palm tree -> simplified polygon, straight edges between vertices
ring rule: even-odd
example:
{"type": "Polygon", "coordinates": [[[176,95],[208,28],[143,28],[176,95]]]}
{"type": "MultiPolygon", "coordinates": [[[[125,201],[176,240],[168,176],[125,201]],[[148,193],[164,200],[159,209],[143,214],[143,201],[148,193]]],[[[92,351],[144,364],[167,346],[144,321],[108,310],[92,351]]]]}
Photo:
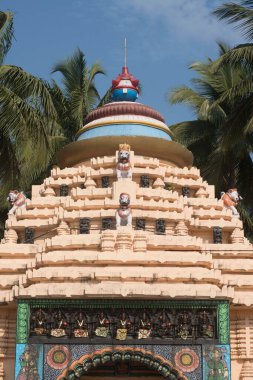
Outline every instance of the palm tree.
{"type": "Polygon", "coordinates": [[[18,66],[4,64],[6,55],[10,48],[13,36],[13,15],[9,12],[0,12],[0,204],[3,211],[7,206],[6,201],[6,195],[11,188],[18,188],[27,191],[30,187],[47,168],[53,157],[61,133],[61,129],[57,122],[57,114],[49,92],[44,83],[39,79],[28,73],[18,66]]]}
{"type": "Polygon", "coordinates": [[[110,88],[102,100],[95,85],[95,79],[98,74],[105,74],[105,72],[101,65],[97,62],[93,64],[90,68],[87,65],[84,54],[80,49],[77,49],[72,56],[57,64],[53,68],[53,73],[59,72],[62,76],[63,89],[54,81],[50,84],[47,87],[50,92],[59,116],[59,122],[63,129],[66,140],[65,143],[73,141],[77,132],[83,125],[84,119],[91,110],[105,102],[110,98],[110,88]]]}
{"type": "MultiPolygon", "coordinates": [[[[242,106],[241,99],[236,90],[242,81],[246,81],[253,75],[253,68],[225,63],[216,67],[217,62],[210,59],[205,63],[197,62],[189,67],[198,73],[198,77],[192,80],[193,88],[185,86],[174,89],[171,93],[169,99],[172,104],[183,103],[190,105],[196,116],[196,120],[179,123],[171,127],[177,139],[193,152],[195,159],[195,165],[199,167],[204,178],[210,183],[215,185],[217,194],[231,187],[237,187],[243,196],[244,202],[241,210],[247,223],[253,228],[251,218],[248,214],[252,214],[251,205],[251,194],[253,190],[253,180],[252,173],[253,165],[250,154],[253,147],[253,141],[251,127],[251,122],[253,115],[253,110],[247,114],[243,111],[246,104],[242,106]]],[[[223,44],[219,44],[221,57],[229,51],[229,47],[223,44]]],[[[248,99],[250,103],[251,96],[249,93],[248,99]]]]}

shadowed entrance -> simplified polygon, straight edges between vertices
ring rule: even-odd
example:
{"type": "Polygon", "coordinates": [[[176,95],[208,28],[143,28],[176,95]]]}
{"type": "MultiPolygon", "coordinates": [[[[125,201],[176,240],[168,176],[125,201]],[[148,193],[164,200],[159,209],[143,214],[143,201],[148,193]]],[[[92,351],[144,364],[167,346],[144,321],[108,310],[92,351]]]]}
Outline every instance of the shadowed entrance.
{"type": "Polygon", "coordinates": [[[151,352],[138,347],[126,347],[128,348],[122,347],[107,348],[93,352],[92,354],[87,354],[72,363],[62,374],[58,376],[57,380],[63,380],[92,379],[104,377],[112,378],[113,377],[123,379],[127,377],[138,377],[158,379],[164,378],[168,380],[187,380],[186,376],[169,361],[162,357],[151,352]]]}

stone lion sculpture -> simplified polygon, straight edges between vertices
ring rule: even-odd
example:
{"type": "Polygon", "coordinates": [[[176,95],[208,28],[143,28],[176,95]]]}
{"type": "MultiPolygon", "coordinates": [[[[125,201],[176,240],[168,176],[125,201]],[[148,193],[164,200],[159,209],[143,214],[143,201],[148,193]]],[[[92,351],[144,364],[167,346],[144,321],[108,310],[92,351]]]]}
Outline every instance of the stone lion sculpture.
{"type": "Polygon", "coordinates": [[[116,212],[116,226],[131,226],[132,224],[132,214],[130,206],[129,208],[130,202],[130,198],[129,194],[125,193],[121,193],[120,195],[119,202],[120,205],[116,212]]]}
{"type": "Polygon", "coordinates": [[[234,216],[239,217],[239,214],[236,208],[237,205],[242,198],[241,197],[238,192],[236,188],[228,189],[226,193],[223,192],[221,195],[221,198],[223,201],[225,207],[231,210],[234,216]]]}
{"type": "Polygon", "coordinates": [[[120,144],[119,147],[118,158],[117,167],[116,165],[117,178],[128,178],[132,179],[132,170],[130,160],[130,145],[126,144],[120,144]]]}
{"type": "Polygon", "coordinates": [[[22,208],[25,207],[27,198],[23,192],[16,190],[10,190],[8,195],[7,200],[12,206],[8,213],[10,215],[16,214],[15,213],[18,208],[22,208]]]}

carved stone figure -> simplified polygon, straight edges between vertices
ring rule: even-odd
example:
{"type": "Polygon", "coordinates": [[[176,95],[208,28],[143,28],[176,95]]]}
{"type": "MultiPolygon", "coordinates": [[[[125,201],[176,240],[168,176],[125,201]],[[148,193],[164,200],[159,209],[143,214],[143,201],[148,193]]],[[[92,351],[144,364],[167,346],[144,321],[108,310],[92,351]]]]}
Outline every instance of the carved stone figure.
{"type": "Polygon", "coordinates": [[[226,208],[231,209],[234,216],[239,217],[239,214],[236,208],[236,207],[241,199],[242,201],[242,197],[239,194],[236,188],[231,188],[233,189],[229,189],[226,193],[222,193],[221,198],[223,201],[224,205],[226,208]]]}
{"type": "Polygon", "coordinates": [[[79,223],[80,225],[80,234],[89,234],[90,232],[90,219],[86,218],[81,218],[79,223]]]}
{"type": "Polygon", "coordinates": [[[157,219],[155,225],[155,230],[156,234],[165,234],[166,230],[166,224],[164,219],[157,219]]]}
{"type": "Polygon", "coordinates": [[[127,178],[132,179],[132,172],[130,160],[130,145],[126,144],[119,144],[118,160],[116,168],[117,175],[117,179],[122,178],[127,178]]]}
{"type": "Polygon", "coordinates": [[[131,327],[131,323],[125,312],[122,312],[122,313],[119,319],[117,324],[116,339],[119,340],[126,340],[128,331],[131,327]]]}
{"type": "Polygon", "coordinates": [[[69,189],[68,185],[63,184],[63,185],[60,186],[60,196],[68,196],[69,194],[69,189]]]}
{"type": "Polygon", "coordinates": [[[12,206],[8,213],[10,215],[16,214],[15,213],[18,208],[24,208],[26,204],[26,199],[27,199],[24,193],[17,190],[10,190],[7,199],[11,205],[12,206]]]}
{"type": "Polygon", "coordinates": [[[183,311],[179,314],[178,318],[177,333],[177,334],[179,337],[185,340],[192,334],[191,319],[189,312],[185,311],[183,311]]]}
{"type": "Polygon", "coordinates": [[[110,185],[109,176],[103,176],[101,179],[102,184],[102,188],[108,188],[110,185]]]}
{"type": "Polygon", "coordinates": [[[120,196],[119,200],[120,206],[117,210],[116,213],[116,225],[119,226],[125,226],[123,225],[131,226],[132,224],[132,214],[131,209],[129,206],[130,202],[130,198],[129,194],[125,193],[121,193],[120,196]]]}
{"type": "Polygon", "coordinates": [[[76,313],[74,321],[73,329],[73,333],[74,337],[80,338],[87,337],[89,336],[88,327],[88,323],[86,318],[83,312],[81,311],[78,313],[76,313]]]}
{"type": "Polygon", "coordinates": [[[147,175],[141,175],[140,178],[140,187],[143,188],[149,188],[150,186],[150,177],[147,175]]]}
{"type": "Polygon", "coordinates": [[[213,338],[214,334],[214,328],[212,323],[211,322],[211,318],[210,313],[209,313],[205,310],[203,311],[201,311],[198,315],[198,324],[199,332],[201,337],[209,338],[213,338]]]}
{"type": "Polygon", "coordinates": [[[140,339],[145,339],[149,337],[150,337],[152,329],[152,324],[150,319],[145,311],[144,311],[142,315],[139,320],[139,327],[138,334],[137,338],[140,339]]]}
{"type": "Polygon", "coordinates": [[[31,332],[36,334],[37,335],[42,335],[46,334],[47,330],[47,316],[45,312],[41,309],[37,309],[31,316],[31,332]]]}
{"type": "Polygon", "coordinates": [[[108,337],[109,333],[109,329],[110,323],[109,319],[108,319],[103,311],[97,315],[95,334],[95,335],[99,337],[104,337],[104,338],[108,337]]]}
{"type": "Polygon", "coordinates": [[[171,335],[172,324],[170,319],[164,309],[158,319],[158,321],[157,332],[160,337],[167,337],[171,335]]]}
{"type": "Polygon", "coordinates": [[[52,318],[53,318],[52,323],[52,327],[50,333],[51,336],[58,337],[62,337],[67,335],[66,329],[68,325],[67,319],[66,318],[62,311],[60,309],[53,313],[52,318]]]}
{"type": "Polygon", "coordinates": [[[222,228],[218,226],[214,227],[213,228],[213,242],[216,244],[222,244],[222,228]]]}
{"type": "Polygon", "coordinates": [[[145,219],[141,218],[137,218],[136,221],[136,230],[145,230],[145,228],[146,224],[145,219]]]}

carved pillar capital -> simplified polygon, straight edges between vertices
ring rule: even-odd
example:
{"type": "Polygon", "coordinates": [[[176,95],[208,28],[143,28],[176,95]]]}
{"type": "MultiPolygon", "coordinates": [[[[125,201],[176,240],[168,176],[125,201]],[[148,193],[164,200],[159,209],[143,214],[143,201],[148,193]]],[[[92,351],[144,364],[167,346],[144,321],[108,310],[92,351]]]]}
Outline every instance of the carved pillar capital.
{"type": "Polygon", "coordinates": [[[243,364],[240,376],[240,380],[249,380],[253,379],[253,361],[251,360],[245,360],[243,364]]]}
{"type": "Polygon", "coordinates": [[[5,242],[6,243],[17,243],[18,237],[17,232],[13,229],[7,229],[9,230],[5,230],[4,236],[5,242]]]}
{"type": "Polygon", "coordinates": [[[115,244],[115,240],[114,231],[110,230],[104,230],[106,231],[102,231],[101,238],[101,251],[108,252],[110,252],[114,251],[115,244]]]}
{"type": "Polygon", "coordinates": [[[136,252],[146,252],[147,248],[147,236],[145,231],[141,230],[137,230],[135,233],[133,244],[133,250],[136,252]]]}
{"type": "Polygon", "coordinates": [[[231,235],[231,242],[232,244],[241,243],[243,244],[244,242],[244,233],[242,228],[236,227],[233,231],[231,235]]]}
{"type": "Polygon", "coordinates": [[[57,229],[57,234],[60,235],[66,235],[70,233],[70,230],[68,224],[63,220],[62,220],[58,228],[57,229]]]}
{"type": "Polygon", "coordinates": [[[116,249],[119,250],[131,250],[132,248],[132,230],[126,227],[121,227],[117,229],[116,245],[116,249]]]}
{"type": "Polygon", "coordinates": [[[176,235],[180,236],[184,236],[188,235],[188,229],[184,221],[183,220],[178,222],[175,228],[175,231],[176,235]]]}

